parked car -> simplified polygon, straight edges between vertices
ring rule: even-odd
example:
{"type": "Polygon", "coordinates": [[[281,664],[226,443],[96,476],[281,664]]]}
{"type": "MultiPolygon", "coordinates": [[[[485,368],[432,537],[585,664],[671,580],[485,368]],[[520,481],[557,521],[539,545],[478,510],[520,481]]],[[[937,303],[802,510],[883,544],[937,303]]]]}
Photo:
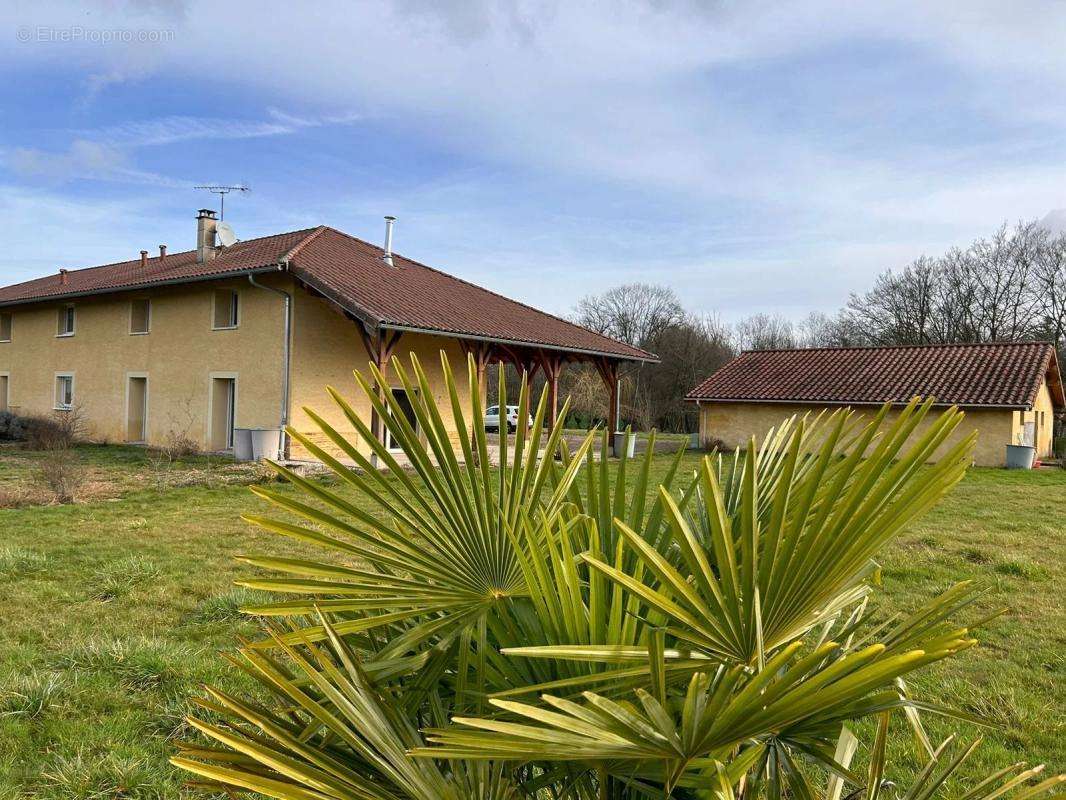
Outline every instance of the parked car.
{"type": "MultiPolygon", "coordinates": [[[[486,431],[493,432],[500,432],[501,423],[500,406],[494,405],[486,409],[484,420],[484,426],[486,431]]],[[[514,432],[517,428],[518,424],[518,407],[513,405],[509,405],[505,407],[504,416],[504,423],[508,433],[514,432]]],[[[526,428],[531,427],[533,423],[532,418],[527,415],[526,428]]]]}

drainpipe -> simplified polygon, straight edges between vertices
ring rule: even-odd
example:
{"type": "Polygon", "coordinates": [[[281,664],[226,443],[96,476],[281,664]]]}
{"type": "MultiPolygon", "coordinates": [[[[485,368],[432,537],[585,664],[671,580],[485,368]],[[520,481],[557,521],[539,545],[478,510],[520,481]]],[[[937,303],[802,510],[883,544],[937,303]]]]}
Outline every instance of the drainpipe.
{"type": "MultiPolygon", "coordinates": [[[[284,303],[282,396],[280,420],[280,428],[278,460],[283,460],[287,451],[285,428],[289,422],[291,359],[292,301],[292,294],[284,290],[257,282],[253,273],[248,273],[247,277],[250,284],[255,287],[271,291],[282,296],[284,303]]],[[[277,265],[279,272],[286,269],[286,264],[281,263],[277,265]]]]}

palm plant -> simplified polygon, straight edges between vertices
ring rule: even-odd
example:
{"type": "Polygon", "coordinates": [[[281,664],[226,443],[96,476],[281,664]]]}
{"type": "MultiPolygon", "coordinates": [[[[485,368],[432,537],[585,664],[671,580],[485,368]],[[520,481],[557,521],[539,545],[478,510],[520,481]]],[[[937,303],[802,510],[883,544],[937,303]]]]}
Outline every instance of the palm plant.
{"type": "MultiPolygon", "coordinates": [[[[468,417],[448,361],[441,355],[448,400],[439,407],[418,359],[391,367],[413,403],[416,425],[374,388],[386,379],[373,367],[357,384],[406,456],[405,468],[335,390],[329,392],[359,438],[352,442],[310,409],[331,451],[295,430],[288,431],[336,475],[337,489],[274,466],[290,487],[252,490],[284,514],[246,516],[255,525],[314,547],[317,558],[241,557],[251,566],[271,572],[240,583],[280,595],[277,601],[244,609],[263,618],[265,637],[243,644],[231,660],[261,687],[259,696],[238,697],[210,688],[191,723],[206,740],[185,744],[175,761],[209,788],[252,791],[275,798],[455,798],[749,798],[876,796],[883,791],[889,721],[900,715],[926,746],[930,761],[904,799],[933,797],[973,748],[937,770],[946,748],[930,745],[919,712],[964,715],[912,695],[905,676],[974,645],[971,629],[953,621],[977,596],[972,585],[955,586],[906,617],[873,621],[868,604],[879,578],[875,554],[960,480],[970,459],[973,436],[949,442],[963,414],[954,408],[932,417],[932,401],[913,402],[890,420],[887,406],[868,421],[844,410],[812,419],[792,419],[733,458],[705,458],[692,475],[682,470],[680,455],[654,480],[654,445],[636,462],[608,460],[606,432],[585,437],[572,451],[559,424],[542,434],[546,397],[537,402],[531,434],[501,439],[495,465],[483,430],[480,394],[472,364],[466,377],[472,407],[468,417]],[[877,720],[868,771],[852,769],[855,720],[877,720]]],[[[1057,778],[1033,784],[1034,774],[1015,766],[975,785],[965,800],[992,800],[1012,792],[1021,800],[1054,790],[1057,778]]],[[[520,420],[533,404],[525,383],[518,396],[520,420]]]]}

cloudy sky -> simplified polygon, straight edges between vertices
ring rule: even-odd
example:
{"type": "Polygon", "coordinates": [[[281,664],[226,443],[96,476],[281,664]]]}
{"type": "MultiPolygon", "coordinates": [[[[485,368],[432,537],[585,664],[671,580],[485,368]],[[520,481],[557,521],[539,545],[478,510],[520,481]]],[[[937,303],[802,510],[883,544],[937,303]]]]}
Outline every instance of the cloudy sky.
{"type": "Polygon", "coordinates": [[[634,279],[670,284],[694,311],[719,312],[726,320],[761,310],[799,317],[813,309],[833,309],[880,271],[988,232],[1003,221],[1041,216],[1066,204],[1066,10],[1064,2],[865,2],[818,0],[790,3],[643,0],[627,2],[417,2],[87,2],[63,4],[9,0],[0,12],[0,115],[0,204],[5,242],[0,254],[3,284],[68,267],[127,259],[164,242],[174,251],[194,246],[194,209],[213,204],[197,183],[247,183],[253,192],[229,201],[226,215],[241,239],[324,223],[374,241],[382,239],[382,214],[396,214],[398,251],[549,310],[566,313],[581,295],[634,279]]]}

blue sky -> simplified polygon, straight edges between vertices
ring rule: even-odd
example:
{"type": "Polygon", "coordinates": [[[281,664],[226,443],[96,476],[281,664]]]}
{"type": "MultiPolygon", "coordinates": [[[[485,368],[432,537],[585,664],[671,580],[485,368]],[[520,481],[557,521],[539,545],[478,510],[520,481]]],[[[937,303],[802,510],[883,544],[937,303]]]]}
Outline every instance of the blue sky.
{"type": "Polygon", "coordinates": [[[6,224],[0,266],[5,284],[55,270],[137,257],[139,249],[193,247],[195,209],[213,204],[196,183],[247,183],[253,192],[229,200],[227,218],[242,238],[325,223],[378,242],[384,213],[398,216],[395,247],[402,253],[554,312],[567,313],[581,296],[627,280],[670,284],[692,310],[732,319],[758,311],[794,316],[835,308],[880,271],[989,232],[1003,220],[1039,217],[1066,204],[1066,3],[1049,3],[801,2],[423,2],[209,3],[172,1],[63,3],[13,1],[0,11],[0,67],[0,211],[6,224]]]}

